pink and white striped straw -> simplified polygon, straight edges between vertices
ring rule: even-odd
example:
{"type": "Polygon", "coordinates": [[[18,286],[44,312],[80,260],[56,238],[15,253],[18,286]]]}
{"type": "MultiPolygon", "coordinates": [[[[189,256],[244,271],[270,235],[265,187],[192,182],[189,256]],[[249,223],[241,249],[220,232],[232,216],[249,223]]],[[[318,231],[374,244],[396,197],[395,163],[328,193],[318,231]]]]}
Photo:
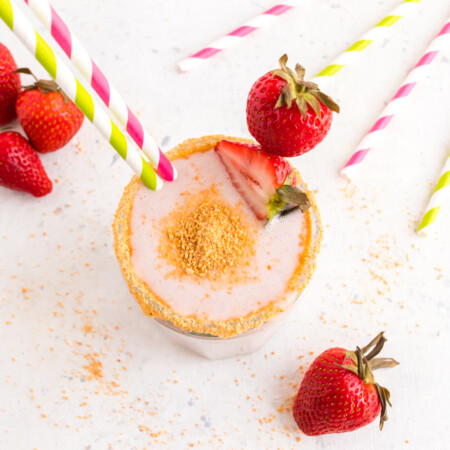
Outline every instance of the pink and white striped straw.
{"type": "Polygon", "coordinates": [[[89,82],[93,89],[126,129],[129,135],[143,152],[157,172],[164,180],[173,181],[177,175],[176,170],[144,127],[100,69],[71,30],[47,0],[23,0],[48,30],[61,48],[89,82]]]}
{"type": "Polygon", "coordinates": [[[230,47],[243,38],[257,30],[266,26],[276,18],[298,5],[300,0],[281,0],[281,2],[232,31],[226,35],[214,41],[208,46],[204,48],[178,63],[178,66],[182,73],[189,71],[207,59],[208,59],[225,49],[230,47]]]}
{"type": "Polygon", "coordinates": [[[340,172],[346,178],[351,180],[358,167],[363,161],[372,148],[376,145],[378,139],[386,129],[391,121],[404,105],[407,98],[419,81],[425,77],[431,63],[440,52],[450,48],[450,17],[444,26],[434,39],[418,62],[409,73],[400,88],[384,109],[379,117],[371,128],[340,172]]]}

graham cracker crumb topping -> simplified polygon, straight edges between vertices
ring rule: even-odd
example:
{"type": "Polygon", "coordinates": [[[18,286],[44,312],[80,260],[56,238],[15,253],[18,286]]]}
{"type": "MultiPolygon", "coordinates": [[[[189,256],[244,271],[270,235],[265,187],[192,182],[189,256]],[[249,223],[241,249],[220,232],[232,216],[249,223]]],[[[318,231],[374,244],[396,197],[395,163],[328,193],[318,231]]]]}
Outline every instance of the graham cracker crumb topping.
{"type": "MultiPolygon", "coordinates": [[[[167,240],[168,248],[160,248],[167,259],[185,274],[214,279],[225,272],[230,268],[240,266],[245,260],[247,255],[254,253],[253,248],[254,240],[252,231],[245,221],[239,206],[233,207],[222,200],[213,185],[209,190],[202,191],[188,199],[186,203],[172,212],[164,221],[166,225],[165,233],[167,240]]],[[[166,247],[163,242],[162,247],[166,247]]]]}

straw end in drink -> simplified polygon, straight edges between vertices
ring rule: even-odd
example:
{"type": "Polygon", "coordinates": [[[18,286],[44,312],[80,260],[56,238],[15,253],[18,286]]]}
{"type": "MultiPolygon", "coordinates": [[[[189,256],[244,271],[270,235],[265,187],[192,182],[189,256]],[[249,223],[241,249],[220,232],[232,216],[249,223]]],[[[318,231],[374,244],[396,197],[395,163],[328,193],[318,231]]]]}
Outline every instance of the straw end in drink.
{"type": "Polygon", "coordinates": [[[152,190],[156,191],[160,190],[163,186],[164,182],[154,171],[146,162],[143,166],[143,169],[140,175],[140,179],[146,187],[152,190]]]}
{"type": "Polygon", "coordinates": [[[173,181],[177,178],[178,174],[175,168],[172,164],[163,153],[164,152],[160,152],[160,158],[157,169],[156,169],[158,173],[161,177],[163,179],[166,181],[172,182],[173,181]]]}
{"type": "Polygon", "coordinates": [[[177,179],[178,175],[178,173],[175,167],[173,165],[172,167],[173,174],[172,179],[172,181],[175,181],[177,179]]]}
{"type": "Polygon", "coordinates": [[[156,179],[156,184],[154,188],[155,192],[156,191],[160,190],[163,186],[164,183],[161,178],[157,176],[156,179]]]}

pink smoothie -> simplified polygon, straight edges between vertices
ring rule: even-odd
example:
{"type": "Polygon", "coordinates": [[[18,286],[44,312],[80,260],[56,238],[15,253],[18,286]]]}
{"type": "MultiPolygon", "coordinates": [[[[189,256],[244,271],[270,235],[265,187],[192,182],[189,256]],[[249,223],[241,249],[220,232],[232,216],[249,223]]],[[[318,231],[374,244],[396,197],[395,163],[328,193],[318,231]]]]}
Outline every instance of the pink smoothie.
{"type": "Polygon", "coordinates": [[[176,164],[179,175],[176,181],[165,184],[162,190],[154,192],[141,185],[136,193],[130,219],[130,243],[132,251],[132,263],[136,273],[151,289],[157,295],[177,313],[183,316],[192,316],[217,321],[242,317],[274,303],[283,308],[294,299],[296,294],[287,287],[304,251],[307,229],[306,221],[302,213],[298,210],[283,217],[278,217],[266,226],[254,216],[234,187],[219,158],[214,151],[210,150],[205,153],[195,153],[184,159],[177,159],[176,164]],[[255,255],[251,258],[248,270],[252,276],[238,283],[215,283],[206,278],[194,276],[179,277],[171,275],[174,269],[160,253],[158,249],[164,230],[161,224],[173,209],[183,204],[183,196],[186,192],[193,193],[210,189],[213,184],[221,198],[230,205],[241,204],[248,222],[256,228],[255,255]]]}

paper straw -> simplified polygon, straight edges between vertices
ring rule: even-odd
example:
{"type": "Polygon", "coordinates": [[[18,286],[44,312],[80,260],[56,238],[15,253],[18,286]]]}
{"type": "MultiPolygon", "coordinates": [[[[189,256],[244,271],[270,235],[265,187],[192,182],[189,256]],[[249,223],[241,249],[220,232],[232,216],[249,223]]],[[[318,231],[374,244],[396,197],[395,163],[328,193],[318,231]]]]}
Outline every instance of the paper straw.
{"type": "Polygon", "coordinates": [[[422,235],[428,235],[433,228],[439,213],[441,206],[448,200],[450,192],[450,155],[449,155],[444,165],[439,179],[426,209],[426,211],[417,229],[417,232],[422,235]]]}
{"type": "Polygon", "coordinates": [[[216,40],[206,47],[202,49],[178,63],[179,69],[183,72],[187,72],[195,67],[223,50],[228,48],[255,31],[268,25],[275,19],[297,5],[300,0],[282,0],[281,2],[232,31],[226,35],[216,40]]]}
{"type": "Polygon", "coordinates": [[[357,41],[346,50],[333,60],[334,61],[318,73],[313,81],[317,83],[320,83],[319,77],[331,77],[335,75],[346,66],[351,63],[368,47],[374,42],[385,39],[393,25],[397,23],[401,18],[407,16],[421,0],[404,0],[376,25],[367,32],[357,41]]]}
{"type": "Polygon", "coordinates": [[[47,0],[24,0],[29,7],[48,30],[61,48],[89,82],[91,86],[105,104],[125,128],[133,140],[149,159],[155,169],[162,178],[168,181],[173,181],[176,177],[176,172],[171,163],[160,149],[157,144],[131,110],[91,57],[72,31],[47,0]]]}
{"type": "Polygon", "coordinates": [[[93,98],[62,61],[57,56],[28,20],[11,0],[0,0],[0,17],[36,58],[68,96],[80,109],[83,113],[97,128],[126,162],[141,179],[146,186],[154,190],[158,189],[162,186],[162,182],[148,163],[143,159],[138,150],[124,135],[101,107],[93,98]]]}
{"type": "Polygon", "coordinates": [[[450,17],[447,22],[428,47],[418,62],[409,73],[399,89],[394,96],[383,110],[381,114],[359,145],[356,150],[342,169],[340,173],[348,179],[351,180],[355,172],[366,156],[375,145],[377,140],[384,132],[393,118],[401,109],[414,88],[420,80],[424,79],[432,62],[439,53],[444,50],[450,48],[450,17]]]}
{"type": "MultiPolygon", "coordinates": [[[[256,30],[265,26],[273,21],[277,17],[298,5],[300,0],[285,0],[257,16],[236,29],[197,52],[189,57],[178,63],[179,69],[183,72],[189,71],[204,61],[210,58],[221,51],[230,47],[243,38],[256,30]]],[[[406,16],[420,0],[405,0],[400,4],[394,10],[373,28],[365,34],[347,50],[336,58],[333,62],[319,73],[316,77],[330,77],[334,75],[355,58],[374,41],[378,41],[385,38],[388,33],[389,28],[393,25],[401,18],[406,16]]]]}

